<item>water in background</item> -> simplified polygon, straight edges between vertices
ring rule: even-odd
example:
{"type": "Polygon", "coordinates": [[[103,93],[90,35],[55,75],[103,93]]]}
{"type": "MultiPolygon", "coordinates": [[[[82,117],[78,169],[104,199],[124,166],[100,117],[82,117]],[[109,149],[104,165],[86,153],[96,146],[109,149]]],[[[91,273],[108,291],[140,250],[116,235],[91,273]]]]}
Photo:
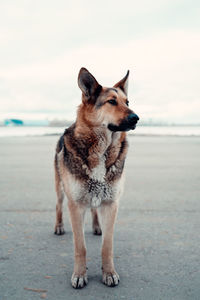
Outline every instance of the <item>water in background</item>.
{"type": "Polygon", "coordinates": [[[138,135],[148,135],[167,136],[200,136],[200,126],[137,126],[135,134],[138,135]]]}
{"type": "MultiPolygon", "coordinates": [[[[141,135],[158,136],[200,136],[200,126],[140,126],[138,125],[136,129],[136,130],[128,132],[130,133],[128,134],[133,134],[137,136],[141,135]]],[[[7,127],[1,126],[0,129],[0,137],[7,137],[38,136],[55,135],[59,135],[63,133],[65,128],[66,127],[53,127],[45,126],[41,127],[37,126],[10,126],[12,127],[6,126],[7,127]]]]}

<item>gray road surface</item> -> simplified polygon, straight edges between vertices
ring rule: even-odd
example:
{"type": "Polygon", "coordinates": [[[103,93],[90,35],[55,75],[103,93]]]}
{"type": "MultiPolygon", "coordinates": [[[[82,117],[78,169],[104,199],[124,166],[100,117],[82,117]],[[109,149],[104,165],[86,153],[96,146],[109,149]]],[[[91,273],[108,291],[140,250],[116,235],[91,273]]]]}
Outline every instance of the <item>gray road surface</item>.
{"type": "Polygon", "coordinates": [[[88,211],[86,226],[86,235],[89,283],[87,287],[81,290],[74,290],[70,284],[70,280],[73,267],[73,250],[72,235],[66,208],[65,223],[66,235],[59,237],[54,235],[53,230],[55,219],[55,196],[53,178],[53,162],[54,150],[57,137],[27,137],[25,138],[0,138],[0,300],[18,300],[47,299],[51,300],[72,299],[124,299],[129,300],[140,299],[155,300],[174,299],[178,300],[191,299],[200,299],[200,146],[200,138],[152,137],[129,137],[130,145],[128,158],[126,162],[126,181],[124,193],[120,203],[120,208],[115,231],[115,264],[121,279],[120,286],[113,288],[105,287],[101,282],[101,237],[93,236],[91,230],[91,219],[88,211]],[[37,289],[32,291],[26,289],[37,289]]]}

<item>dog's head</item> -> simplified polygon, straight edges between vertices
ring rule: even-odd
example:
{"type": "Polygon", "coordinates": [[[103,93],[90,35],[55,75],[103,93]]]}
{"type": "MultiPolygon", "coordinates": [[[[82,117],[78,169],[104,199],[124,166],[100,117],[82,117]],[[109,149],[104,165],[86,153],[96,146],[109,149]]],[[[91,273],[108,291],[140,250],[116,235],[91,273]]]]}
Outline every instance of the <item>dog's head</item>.
{"type": "Polygon", "coordinates": [[[82,112],[84,116],[85,121],[94,126],[98,126],[102,125],[106,126],[110,130],[115,132],[118,131],[126,131],[135,129],[137,123],[140,118],[128,107],[129,103],[127,96],[129,71],[127,72],[126,76],[112,87],[113,88],[102,87],[88,70],[84,68],[81,68],[78,78],[78,84],[82,92],[82,112]]]}

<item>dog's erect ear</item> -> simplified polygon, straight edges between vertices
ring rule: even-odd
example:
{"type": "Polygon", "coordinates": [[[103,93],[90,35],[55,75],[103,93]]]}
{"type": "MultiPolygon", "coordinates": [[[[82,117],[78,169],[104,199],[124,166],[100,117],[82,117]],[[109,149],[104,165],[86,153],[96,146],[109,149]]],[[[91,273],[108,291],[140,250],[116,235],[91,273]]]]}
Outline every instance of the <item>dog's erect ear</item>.
{"type": "Polygon", "coordinates": [[[114,85],[115,88],[120,88],[127,96],[128,92],[128,83],[129,71],[128,69],[126,76],[124,78],[114,85]]]}
{"type": "Polygon", "coordinates": [[[78,77],[78,84],[84,96],[87,100],[91,100],[95,101],[99,94],[100,94],[102,87],[97,81],[91,73],[85,68],[81,68],[78,77]]]}

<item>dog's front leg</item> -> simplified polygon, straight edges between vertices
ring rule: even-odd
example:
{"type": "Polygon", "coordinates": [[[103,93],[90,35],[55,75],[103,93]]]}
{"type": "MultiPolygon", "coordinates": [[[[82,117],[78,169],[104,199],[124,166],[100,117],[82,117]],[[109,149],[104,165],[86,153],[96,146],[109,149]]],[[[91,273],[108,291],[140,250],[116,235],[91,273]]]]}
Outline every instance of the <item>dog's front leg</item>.
{"type": "Polygon", "coordinates": [[[68,201],[68,206],[70,214],[72,228],[74,240],[74,271],[72,275],[71,282],[73,287],[76,288],[80,288],[84,287],[87,283],[88,282],[87,278],[86,263],[86,250],[84,234],[84,218],[86,207],[77,203],[72,200],[68,201]]]}
{"type": "Polygon", "coordinates": [[[115,286],[119,284],[119,276],[115,270],[114,266],[113,257],[113,238],[114,226],[118,208],[118,206],[117,202],[113,202],[109,204],[102,204],[102,205],[99,210],[101,218],[100,217],[102,227],[102,231],[103,237],[102,242],[102,272],[103,278],[102,276],[103,283],[107,285],[108,286],[115,286]]]}

